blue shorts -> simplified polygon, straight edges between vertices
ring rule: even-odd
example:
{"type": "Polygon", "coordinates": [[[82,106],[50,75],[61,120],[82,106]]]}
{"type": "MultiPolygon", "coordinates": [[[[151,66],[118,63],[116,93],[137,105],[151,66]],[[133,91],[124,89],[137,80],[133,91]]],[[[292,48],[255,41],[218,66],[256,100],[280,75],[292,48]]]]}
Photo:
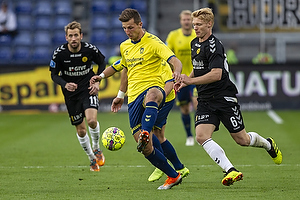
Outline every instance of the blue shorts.
{"type": "Polygon", "coordinates": [[[181,91],[176,93],[177,99],[176,105],[179,106],[189,104],[192,100],[193,95],[193,91],[195,87],[195,85],[189,85],[185,87],[180,90],[181,91]]]}
{"type": "Polygon", "coordinates": [[[161,129],[166,123],[167,121],[167,117],[169,113],[173,107],[175,100],[174,98],[172,101],[166,102],[163,106],[159,111],[157,118],[157,119],[154,126],[157,128],[161,129]]]}
{"type": "MultiPolygon", "coordinates": [[[[134,101],[129,104],[128,103],[128,108],[130,127],[133,135],[138,131],[141,129],[141,122],[143,114],[145,110],[144,99],[149,89],[153,88],[154,87],[150,87],[138,96],[134,101]]],[[[163,89],[157,86],[153,86],[159,89],[162,93],[163,95],[163,99],[158,109],[160,110],[165,103],[165,93],[163,89]]],[[[156,121],[157,123],[157,120],[156,121]]]]}

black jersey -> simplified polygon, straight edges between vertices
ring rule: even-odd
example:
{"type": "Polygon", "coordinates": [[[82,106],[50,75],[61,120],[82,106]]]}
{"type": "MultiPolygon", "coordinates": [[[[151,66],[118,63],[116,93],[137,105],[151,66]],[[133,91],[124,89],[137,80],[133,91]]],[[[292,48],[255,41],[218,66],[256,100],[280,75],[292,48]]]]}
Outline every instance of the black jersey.
{"type": "Polygon", "coordinates": [[[199,42],[198,38],[193,39],[191,42],[191,55],[193,67],[194,75],[196,77],[201,76],[209,72],[214,68],[222,68],[222,75],[221,80],[211,83],[207,84],[197,85],[196,86],[198,92],[198,96],[200,100],[208,100],[213,98],[215,99],[225,97],[223,96],[230,97],[235,97],[237,93],[237,90],[234,84],[229,80],[228,66],[225,53],[224,48],[221,42],[212,34],[207,40],[203,42],[199,42]]]}
{"type": "Polygon", "coordinates": [[[93,45],[86,42],[81,42],[81,48],[79,52],[75,53],[70,52],[67,46],[67,43],[59,47],[54,51],[50,66],[51,75],[54,76],[58,75],[62,78],[65,83],[55,81],[62,86],[63,93],[69,96],[73,96],[78,94],[83,91],[87,91],[89,86],[89,81],[92,76],[95,75],[92,64],[95,63],[98,65],[98,73],[100,74],[105,68],[105,58],[104,56],[97,47],[93,45]],[[78,86],[75,92],[69,92],[63,87],[66,82],[72,82],[77,84],[78,86]]]}

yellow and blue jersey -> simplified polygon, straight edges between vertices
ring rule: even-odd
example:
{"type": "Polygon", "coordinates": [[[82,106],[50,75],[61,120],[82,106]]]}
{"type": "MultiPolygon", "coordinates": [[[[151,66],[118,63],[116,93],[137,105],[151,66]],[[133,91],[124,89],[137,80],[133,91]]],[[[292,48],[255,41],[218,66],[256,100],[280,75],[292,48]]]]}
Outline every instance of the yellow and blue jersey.
{"type": "MultiPolygon", "coordinates": [[[[163,81],[166,83],[170,81],[174,81],[172,74],[172,72],[171,68],[167,62],[163,60],[162,61],[162,70],[163,68],[162,75],[163,81]]],[[[174,99],[175,99],[175,91],[173,88],[172,90],[166,97],[165,102],[168,102],[174,99]]]]}
{"type": "Polygon", "coordinates": [[[122,57],[120,64],[127,68],[128,84],[128,103],[133,102],[142,92],[151,87],[156,86],[164,88],[165,83],[162,77],[162,67],[170,67],[161,65],[161,59],[168,61],[171,57],[175,56],[173,52],[157,37],[147,32],[146,31],[144,35],[138,42],[134,42],[129,39],[120,44],[120,50],[122,57]]]}
{"type": "Polygon", "coordinates": [[[172,31],[168,34],[166,41],[167,46],[173,51],[177,58],[181,61],[182,65],[182,74],[187,74],[185,75],[189,76],[193,69],[193,66],[191,60],[191,41],[196,37],[196,33],[193,29],[191,34],[187,36],[182,33],[181,27],[177,29],[172,31]]]}
{"type": "MultiPolygon", "coordinates": [[[[164,60],[163,59],[161,63],[162,67],[162,73],[161,75],[164,82],[165,83],[169,82],[170,81],[174,81],[172,74],[172,72],[171,68],[168,63],[164,60]]],[[[110,66],[116,71],[119,72],[125,67],[121,64],[121,59],[116,61],[110,66]]],[[[166,98],[165,102],[168,102],[174,99],[175,99],[175,92],[173,88],[172,90],[168,95],[166,98]]]]}
{"type": "Polygon", "coordinates": [[[123,70],[124,66],[122,66],[121,61],[121,59],[120,59],[116,61],[110,66],[116,71],[119,72],[123,70]]]}

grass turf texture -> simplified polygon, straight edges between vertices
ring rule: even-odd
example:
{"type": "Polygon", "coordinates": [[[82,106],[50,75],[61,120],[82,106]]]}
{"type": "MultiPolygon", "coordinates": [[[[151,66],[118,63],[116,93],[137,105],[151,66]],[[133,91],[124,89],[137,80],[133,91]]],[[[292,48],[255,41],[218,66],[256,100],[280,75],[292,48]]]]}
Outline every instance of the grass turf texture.
{"type": "Polygon", "coordinates": [[[244,175],[244,180],[240,181],[229,187],[224,186],[220,183],[223,177],[221,168],[215,164],[199,145],[185,147],[185,134],[178,111],[172,111],[169,116],[166,135],[176,149],[180,159],[190,171],[190,175],[178,186],[166,191],[158,191],[157,187],[163,184],[167,176],[163,176],[159,181],[151,183],[146,180],[154,168],[142,155],[136,151],[136,145],[130,132],[127,113],[99,113],[98,117],[102,131],[111,126],[117,126],[126,133],[126,142],[121,150],[112,152],[103,148],[106,162],[99,172],[89,172],[89,160],[81,148],[75,134],[75,128],[70,125],[67,113],[36,113],[30,114],[0,113],[0,150],[1,154],[0,173],[0,199],[116,199],[224,199],[299,199],[300,177],[300,134],[299,111],[276,111],[283,120],[284,124],[277,124],[272,121],[265,112],[243,112],[247,131],[256,131],[265,137],[272,136],[275,140],[283,153],[283,165],[275,165],[267,153],[262,149],[242,147],[236,145],[222,125],[212,138],[223,147],[231,161],[244,175]]]}

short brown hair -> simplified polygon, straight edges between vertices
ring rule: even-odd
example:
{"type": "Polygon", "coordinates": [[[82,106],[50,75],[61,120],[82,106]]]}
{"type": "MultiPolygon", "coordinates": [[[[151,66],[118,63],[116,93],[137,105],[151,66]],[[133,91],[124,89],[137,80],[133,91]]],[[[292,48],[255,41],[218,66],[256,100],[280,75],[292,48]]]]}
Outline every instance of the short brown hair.
{"type": "Polygon", "coordinates": [[[81,30],[81,24],[80,23],[76,21],[73,21],[71,22],[67,25],[65,27],[65,32],[67,35],[67,32],[69,29],[74,30],[72,29],[78,28],[81,35],[81,32],[82,28],[81,30]]]}
{"type": "Polygon", "coordinates": [[[128,8],[126,8],[126,9],[122,11],[121,15],[119,16],[119,20],[122,22],[127,22],[133,18],[135,23],[137,24],[141,22],[141,17],[138,11],[134,9],[128,8]]]}
{"type": "Polygon", "coordinates": [[[198,19],[202,20],[207,23],[211,22],[213,27],[214,21],[214,15],[211,8],[202,8],[198,10],[197,10],[192,13],[192,18],[200,18],[198,19]]]}

